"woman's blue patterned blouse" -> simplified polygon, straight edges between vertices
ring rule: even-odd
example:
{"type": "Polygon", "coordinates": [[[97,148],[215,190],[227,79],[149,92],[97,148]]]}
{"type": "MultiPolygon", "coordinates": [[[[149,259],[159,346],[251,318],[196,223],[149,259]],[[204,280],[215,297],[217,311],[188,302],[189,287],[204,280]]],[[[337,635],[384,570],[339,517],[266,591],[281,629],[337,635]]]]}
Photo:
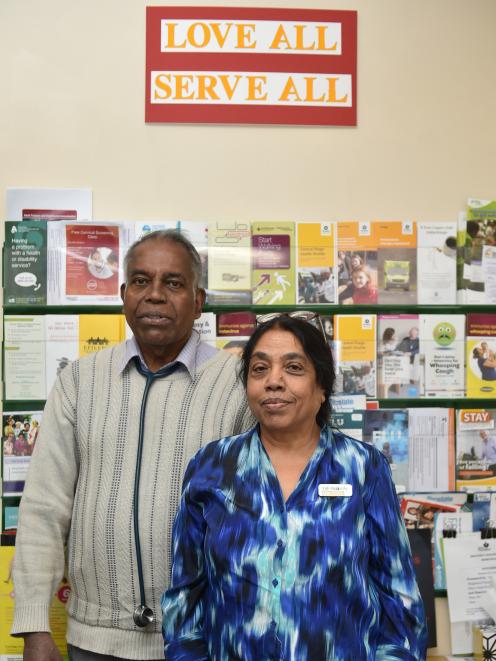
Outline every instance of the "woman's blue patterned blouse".
{"type": "Polygon", "coordinates": [[[162,598],[165,650],[167,661],[262,661],[266,660],[323,661],[424,660],[426,634],[424,612],[414,573],[407,535],[402,521],[388,463],[378,449],[325,427],[321,433],[319,444],[293,492],[285,503],[277,477],[255,428],[241,435],[228,437],[206,445],[191,461],[185,477],[182,500],[173,531],[173,571],[171,587],[162,598]],[[319,496],[319,484],[351,484],[351,496],[319,496]]]}

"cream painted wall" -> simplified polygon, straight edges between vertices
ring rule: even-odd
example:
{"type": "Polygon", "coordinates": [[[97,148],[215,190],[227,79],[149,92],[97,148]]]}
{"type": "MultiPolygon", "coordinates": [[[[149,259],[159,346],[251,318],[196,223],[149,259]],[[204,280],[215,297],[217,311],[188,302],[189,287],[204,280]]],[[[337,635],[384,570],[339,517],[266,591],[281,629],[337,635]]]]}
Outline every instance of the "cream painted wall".
{"type": "MultiPolygon", "coordinates": [[[[454,218],[469,196],[496,197],[496,72],[496,3],[492,0],[394,0],[284,1],[264,0],[260,2],[214,0],[208,4],[231,6],[270,6],[358,10],[358,127],[350,128],[154,125],[144,124],[145,4],[162,5],[166,2],[134,0],[0,0],[0,189],[2,210],[7,186],[92,187],[95,219],[266,219],[409,218],[444,220],[454,218]]],[[[448,651],[446,602],[437,600],[441,625],[439,654],[448,651]]],[[[199,5],[208,3],[174,0],[173,5],[199,5]]]]}
{"type": "MultiPolygon", "coordinates": [[[[453,219],[468,196],[495,197],[496,89],[494,82],[496,55],[496,3],[492,0],[356,0],[212,1],[212,5],[358,9],[358,127],[352,128],[144,125],[145,2],[138,0],[0,0],[0,190],[3,197],[8,186],[89,187],[94,190],[94,217],[98,219],[193,219],[398,218],[453,219]]],[[[176,0],[170,4],[209,4],[176,0]]]]}

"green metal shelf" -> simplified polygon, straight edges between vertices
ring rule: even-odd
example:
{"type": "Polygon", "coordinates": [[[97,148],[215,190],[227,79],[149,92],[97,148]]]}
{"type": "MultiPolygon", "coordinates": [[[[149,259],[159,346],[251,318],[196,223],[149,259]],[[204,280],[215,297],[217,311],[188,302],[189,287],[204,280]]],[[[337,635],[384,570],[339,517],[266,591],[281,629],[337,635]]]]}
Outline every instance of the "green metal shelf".
{"type": "Polygon", "coordinates": [[[459,409],[466,408],[490,408],[493,404],[496,408],[496,402],[494,398],[432,398],[393,398],[372,400],[379,402],[380,408],[408,408],[431,407],[443,407],[459,409]]]}
{"type": "Polygon", "coordinates": [[[68,306],[69,305],[60,306],[36,305],[22,306],[4,305],[3,310],[4,315],[14,315],[59,314],[104,314],[113,313],[115,314],[122,313],[122,306],[90,306],[80,305],[68,306]]]}
{"type": "MultiPolygon", "coordinates": [[[[236,312],[247,311],[259,314],[270,312],[283,312],[293,310],[310,310],[317,313],[326,314],[385,314],[389,313],[404,314],[414,313],[451,314],[470,312],[496,312],[496,305],[460,305],[456,304],[444,305],[425,305],[397,304],[385,305],[381,304],[371,305],[318,305],[314,304],[286,305],[262,305],[228,304],[224,305],[214,304],[208,304],[203,307],[203,312],[236,312]]],[[[122,306],[118,305],[105,306],[73,305],[29,305],[25,306],[17,305],[4,305],[4,314],[91,314],[122,313],[122,306]]]]}
{"type": "MultiPolygon", "coordinates": [[[[494,405],[496,409],[496,401],[492,398],[474,399],[466,398],[389,398],[387,399],[372,399],[379,403],[380,408],[399,408],[442,407],[459,409],[464,408],[490,408],[494,405]]],[[[4,413],[19,411],[23,409],[30,410],[40,410],[44,408],[45,400],[3,400],[3,409],[4,413]]]]}
{"type": "Polygon", "coordinates": [[[394,313],[398,314],[421,313],[430,313],[451,314],[471,312],[496,312],[496,305],[460,305],[456,304],[450,305],[403,305],[399,304],[389,305],[318,305],[314,304],[288,305],[273,305],[269,306],[255,305],[212,305],[208,304],[203,307],[203,312],[221,312],[248,311],[260,314],[268,312],[283,312],[291,310],[308,310],[323,314],[381,314],[394,313]]]}
{"type": "Polygon", "coordinates": [[[24,410],[29,411],[33,410],[35,411],[39,410],[43,410],[46,400],[8,400],[4,399],[2,403],[2,409],[3,413],[16,412],[20,412],[24,410]]]}

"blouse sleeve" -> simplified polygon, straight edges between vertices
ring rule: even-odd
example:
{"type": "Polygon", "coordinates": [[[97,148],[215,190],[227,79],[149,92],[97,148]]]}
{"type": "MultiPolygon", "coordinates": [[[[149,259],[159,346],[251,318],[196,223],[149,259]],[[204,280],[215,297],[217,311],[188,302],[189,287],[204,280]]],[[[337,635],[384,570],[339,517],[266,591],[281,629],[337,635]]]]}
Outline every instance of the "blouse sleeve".
{"type": "Polygon", "coordinates": [[[205,530],[202,507],[193,501],[191,494],[191,478],[195,471],[196,458],[193,458],[188,467],[183,485],[183,493],[179,509],[174,523],[172,544],[173,552],[173,562],[171,584],[169,589],[163,594],[161,603],[163,612],[162,627],[166,661],[208,661],[209,657],[207,645],[203,635],[204,598],[206,579],[203,545],[205,530]]]}
{"type": "Polygon", "coordinates": [[[417,586],[408,538],[400,510],[389,466],[384,456],[379,455],[376,476],[366,508],[370,550],[369,569],[370,579],[381,605],[380,635],[376,653],[376,661],[383,661],[397,659],[416,661],[425,659],[427,634],[423,604],[417,586]]]}

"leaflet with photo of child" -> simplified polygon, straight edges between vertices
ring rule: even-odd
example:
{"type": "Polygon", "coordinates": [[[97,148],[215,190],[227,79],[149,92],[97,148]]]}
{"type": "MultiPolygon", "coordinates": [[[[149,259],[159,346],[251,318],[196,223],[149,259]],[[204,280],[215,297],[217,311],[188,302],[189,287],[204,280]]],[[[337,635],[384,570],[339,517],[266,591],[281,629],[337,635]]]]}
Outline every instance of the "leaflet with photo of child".
{"type": "Polygon", "coordinates": [[[338,221],[338,252],[337,259],[338,281],[338,302],[343,305],[374,304],[378,302],[377,277],[377,246],[373,230],[373,224],[368,221],[338,221]]]}

